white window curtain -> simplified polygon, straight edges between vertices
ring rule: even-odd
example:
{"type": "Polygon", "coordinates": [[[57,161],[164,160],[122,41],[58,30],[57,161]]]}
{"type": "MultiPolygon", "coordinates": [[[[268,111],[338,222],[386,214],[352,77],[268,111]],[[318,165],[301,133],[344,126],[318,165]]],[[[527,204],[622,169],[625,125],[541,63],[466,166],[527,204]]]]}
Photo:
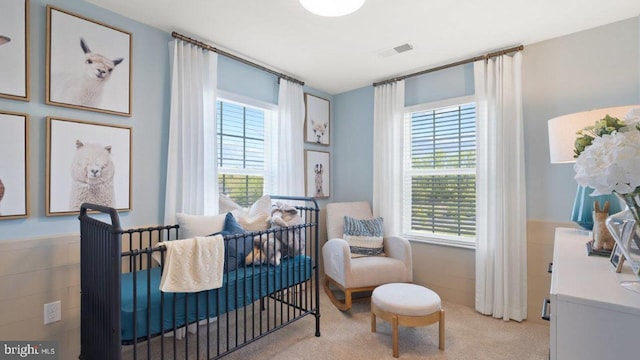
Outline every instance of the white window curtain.
{"type": "Polygon", "coordinates": [[[373,184],[373,195],[372,208],[374,216],[383,218],[385,235],[400,235],[402,231],[402,180],[403,129],[405,85],[403,80],[394,83],[377,86],[374,91],[373,184]]]}
{"type": "Polygon", "coordinates": [[[275,139],[275,147],[269,168],[274,169],[273,176],[273,182],[270,187],[273,195],[305,196],[304,183],[304,168],[303,131],[305,108],[302,85],[280,78],[278,105],[278,120],[274,127],[275,139]]]}
{"type": "Polygon", "coordinates": [[[218,202],[216,115],[217,54],[180,40],[176,39],[169,43],[171,72],[171,102],[165,200],[165,224],[174,224],[176,211],[197,215],[217,214],[218,202]]]}
{"type": "Polygon", "coordinates": [[[506,55],[474,63],[475,90],[477,105],[477,202],[476,291],[475,306],[477,311],[498,318],[520,321],[526,319],[527,305],[526,211],[521,73],[522,55],[519,51],[512,57],[506,55]]]}

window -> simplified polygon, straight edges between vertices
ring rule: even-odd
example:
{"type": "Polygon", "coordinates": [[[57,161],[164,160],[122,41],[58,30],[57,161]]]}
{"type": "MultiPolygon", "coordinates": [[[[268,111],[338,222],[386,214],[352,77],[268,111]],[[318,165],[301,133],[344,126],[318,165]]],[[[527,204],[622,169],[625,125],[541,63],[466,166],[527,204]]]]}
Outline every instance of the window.
{"type": "Polygon", "coordinates": [[[476,112],[473,97],[465,97],[435,104],[427,104],[409,108],[405,113],[405,136],[403,193],[404,201],[403,225],[405,234],[410,238],[430,242],[473,248],[475,244],[476,224],[476,112]]]}
{"type": "Polygon", "coordinates": [[[218,99],[217,104],[218,173],[219,187],[219,192],[227,194],[240,205],[249,206],[265,193],[270,179],[269,159],[270,149],[270,123],[273,116],[273,109],[263,108],[225,99],[218,99]]]}

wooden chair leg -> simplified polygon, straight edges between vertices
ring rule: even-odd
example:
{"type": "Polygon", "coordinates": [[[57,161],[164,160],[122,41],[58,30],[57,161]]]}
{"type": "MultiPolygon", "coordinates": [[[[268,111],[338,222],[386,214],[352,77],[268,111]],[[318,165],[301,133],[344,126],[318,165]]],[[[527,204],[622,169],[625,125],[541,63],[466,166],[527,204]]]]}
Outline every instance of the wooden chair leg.
{"type": "Polygon", "coordinates": [[[439,331],[439,349],[441,350],[445,350],[445,313],[444,309],[440,310],[439,331]]]}
{"type": "Polygon", "coordinates": [[[347,290],[345,292],[345,301],[343,302],[337,299],[331,288],[329,287],[330,281],[326,278],[323,285],[325,292],[330,300],[338,309],[342,311],[346,311],[350,309],[352,305],[351,291],[347,290]]]}
{"type": "Polygon", "coordinates": [[[376,316],[372,311],[371,313],[371,332],[375,333],[376,331],[376,316]]]}

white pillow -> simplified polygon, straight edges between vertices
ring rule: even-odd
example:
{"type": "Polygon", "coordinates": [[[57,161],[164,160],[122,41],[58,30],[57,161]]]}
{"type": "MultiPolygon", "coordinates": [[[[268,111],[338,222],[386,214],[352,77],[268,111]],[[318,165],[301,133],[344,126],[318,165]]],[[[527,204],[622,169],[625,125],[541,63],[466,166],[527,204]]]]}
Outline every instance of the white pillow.
{"type": "Polygon", "coordinates": [[[232,211],[238,222],[246,231],[262,231],[268,229],[268,220],[271,214],[271,199],[269,195],[264,195],[256,201],[249,209],[236,210],[232,211]]]}
{"type": "Polygon", "coordinates": [[[219,197],[219,213],[225,213],[231,212],[235,210],[241,210],[244,208],[238,204],[231,199],[228,195],[224,194],[220,194],[219,197]]]}
{"type": "Polygon", "coordinates": [[[177,222],[179,226],[179,237],[182,239],[186,239],[193,238],[197,236],[207,236],[222,231],[225,221],[226,213],[212,216],[198,215],[192,215],[181,213],[177,213],[176,216],[177,222]]]}

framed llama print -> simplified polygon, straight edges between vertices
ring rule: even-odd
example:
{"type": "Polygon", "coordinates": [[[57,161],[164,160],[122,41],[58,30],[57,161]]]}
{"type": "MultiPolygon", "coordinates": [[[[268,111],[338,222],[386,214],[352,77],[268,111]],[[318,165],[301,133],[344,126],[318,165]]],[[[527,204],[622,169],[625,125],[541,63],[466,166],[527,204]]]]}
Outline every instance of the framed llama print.
{"type": "Polygon", "coordinates": [[[55,105],[125,116],[132,116],[132,58],[132,33],[109,26],[51,6],[47,6],[47,20],[46,103],[55,105]]]}
{"type": "Polygon", "coordinates": [[[28,217],[29,213],[28,170],[28,136],[29,116],[26,114],[7,112],[0,110],[0,155],[0,200],[0,220],[22,218],[28,217]]]}
{"type": "Polygon", "coordinates": [[[329,152],[308,150],[305,150],[305,180],[306,196],[320,199],[330,197],[330,156],[329,152]]]}
{"type": "Polygon", "coordinates": [[[17,100],[30,101],[29,80],[29,0],[2,0],[0,3],[0,65],[0,97],[17,100]]]}
{"type": "Polygon", "coordinates": [[[307,93],[305,93],[305,136],[305,142],[326,145],[330,145],[330,101],[307,93]]]}
{"type": "Polygon", "coordinates": [[[48,117],[47,122],[46,147],[46,216],[59,215],[78,214],[81,204],[86,202],[111,207],[121,211],[131,211],[132,148],[132,127],[101,124],[76,120],[48,117]]]}

